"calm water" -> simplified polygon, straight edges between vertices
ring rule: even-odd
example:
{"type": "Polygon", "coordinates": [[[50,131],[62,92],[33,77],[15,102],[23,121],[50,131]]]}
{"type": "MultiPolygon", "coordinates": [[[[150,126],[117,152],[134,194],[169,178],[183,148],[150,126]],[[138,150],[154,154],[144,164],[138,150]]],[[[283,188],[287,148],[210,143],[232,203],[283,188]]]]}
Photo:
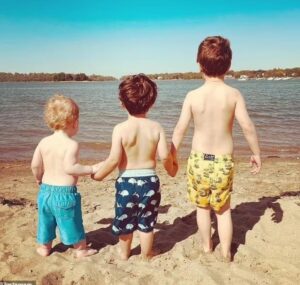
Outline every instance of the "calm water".
{"type": "MultiPolygon", "coordinates": [[[[127,117],[126,113],[121,109],[117,98],[119,82],[93,82],[89,83],[0,83],[0,160],[19,160],[30,159],[36,145],[42,137],[51,134],[43,122],[43,107],[47,99],[55,93],[61,93],[74,99],[80,105],[80,130],[76,138],[81,143],[81,158],[105,158],[109,152],[111,137],[113,126],[127,117]]],[[[272,81],[244,81],[228,80],[227,82],[241,91],[245,96],[249,112],[257,128],[263,153],[267,156],[294,157],[300,156],[300,80],[272,81]]],[[[187,81],[180,80],[176,81],[158,81],[159,95],[155,107],[149,112],[149,117],[158,120],[164,127],[169,138],[171,138],[172,132],[180,113],[183,100],[187,92],[198,87],[203,82],[198,80],[187,81]]],[[[236,155],[248,155],[250,152],[238,126],[235,124],[234,132],[236,155]]],[[[187,156],[191,144],[192,126],[184,141],[181,157],[187,156]]]]}

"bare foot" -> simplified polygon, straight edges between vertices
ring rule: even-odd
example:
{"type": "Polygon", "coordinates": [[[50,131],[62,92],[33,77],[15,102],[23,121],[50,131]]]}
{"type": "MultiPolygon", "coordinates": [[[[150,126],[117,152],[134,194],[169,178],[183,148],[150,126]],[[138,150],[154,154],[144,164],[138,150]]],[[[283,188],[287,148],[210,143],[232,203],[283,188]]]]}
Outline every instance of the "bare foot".
{"type": "Polygon", "coordinates": [[[40,246],[42,247],[38,247],[36,250],[38,254],[44,257],[49,256],[51,252],[51,249],[44,247],[40,246]]]}
{"type": "Polygon", "coordinates": [[[213,252],[212,248],[204,249],[203,247],[202,252],[205,254],[211,254],[213,252]]]}
{"type": "Polygon", "coordinates": [[[130,251],[129,253],[125,252],[125,254],[119,247],[117,251],[119,256],[119,257],[121,260],[125,260],[125,261],[129,259],[130,255],[130,251]]]}
{"type": "Polygon", "coordinates": [[[129,259],[130,255],[125,254],[120,252],[119,255],[119,256],[121,260],[125,260],[125,261],[129,259]]]}
{"type": "Polygon", "coordinates": [[[232,260],[231,256],[226,256],[226,257],[222,255],[220,255],[218,259],[217,257],[218,260],[224,263],[230,263],[232,260]]]}
{"type": "Polygon", "coordinates": [[[96,254],[98,251],[95,249],[89,248],[84,249],[76,250],[76,257],[79,258],[86,257],[96,254]]]}
{"type": "Polygon", "coordinates": [[[145,254],[141,254],[142,259],[145,260],[149,260],[156,256],[160,254],[162,252],[158,249],[152,249],[150,253],[146,255],[145,254]]]}
{"type": "Polygon", "coordinates": [[[226,263],[230,263],[232,261],[232,257],[230,252],[225,254],[221,251],[221,248],[218,252],[217,257],[218,260],[219,258],[219,261],[226,263]]]}
{"type": "Polygon", "coordinates": [[[202,248],[203,253],[207,254],[211,254],[213,251],[213,245],[212,240],[210,240],[209,245],[208,247],[203,246],[203,250],[202,248]]]}
{"type": "Polygon", "coordinates": [[[232,260],[231,254],[230,253],[226,255],[227,256],[222,255],[221,261],[226,263],[230,263],[232,260]]]}

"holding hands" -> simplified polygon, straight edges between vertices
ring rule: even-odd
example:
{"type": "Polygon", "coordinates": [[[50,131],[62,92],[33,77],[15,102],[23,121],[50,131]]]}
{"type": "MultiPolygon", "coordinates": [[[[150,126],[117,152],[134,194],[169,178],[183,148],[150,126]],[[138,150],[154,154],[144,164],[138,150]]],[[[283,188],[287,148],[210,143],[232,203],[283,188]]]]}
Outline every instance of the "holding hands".
{"type": "Polygon", "coordinates": [[[94,179],[93,176],[94,178],[94,174],[98,172],[103,165],[104,163],[104,161],[102,161],[98,163],[91,166],[92,168],[91,178],[94,179]]]}
{"type": "Polygon", "coordinates": [[[171,176],[175,176],[179,168],[178,160],[177,159],[177,151],[173,143],[172,142],[171,147],[170,153],[172,158],[173,164],[172,162],[173,166],[172,169],[173,169],[172,173],[173,175],[171,176]]]}

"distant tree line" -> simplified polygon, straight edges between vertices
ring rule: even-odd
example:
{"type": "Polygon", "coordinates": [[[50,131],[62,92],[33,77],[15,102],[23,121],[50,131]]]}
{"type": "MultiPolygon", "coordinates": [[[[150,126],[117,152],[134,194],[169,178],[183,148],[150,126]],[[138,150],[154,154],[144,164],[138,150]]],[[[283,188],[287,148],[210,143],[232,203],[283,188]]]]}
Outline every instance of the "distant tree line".
{"type": "Polygon", "coordinates": [[[73,74],[69,73],[59,72],[61,73],[10,73],[0,72],[0,82],[18,82],[41,81],[112,81],[117,79],[111,76],[92,75],[88,76],[84,73],[73,74]]]}
{"type": "Polygon", "coordinates": [[[197,79],[201,79],[202,77],[200,73],[191,72],[187,72],[185,73],[165,73],[155,74],[151,74],[147,75],[152,79],[167,80],[185,79],[186,80],[197,79]]]}
{"type": "Polygon", "coordinates": [[[272,77],[276,78],[283,77],[300,77],[300,67],[285,69],[280,68],[276,68],[269,70],[251,70],[233,71],[229,71],[228,74],[229,75],[233,76],[235,78],[239,78],[244,75],[248,77],[249,78],[267,78],[272,77]]]}
{"type": "MultiPolygon", "coordinates": [[[[187,80],[196,79],[200,79],[202,78],[200,73],[190,72],[186,72],[188,73],[163,73],[151,74],[147,74],[148,77],[153,80],[175,80],[182,79],[187,80]]],[[[130,75],[125,75],[120,78],[121,81],[130,75]]]]}
{"type": "MultiPolygon", "coordinates": [[[[233,78],[239,78],[245,76],[249,78],[264,78],[275,77],[273,78],[280,77],[300,77],[300,68],[296,68],[284,69],[277,68],[270,70],[248,70],[236,71],[230,70],[226,75],[233,78]]],[[[184,73],[163,73],[151,74],[147,74],[151,79],[156,80],[172,80],[181,79],[185,80],[196,79],[201,79],[202,77],[201,73],[197,72],[188,72],[184,73]]],[[[122,76],[121,80],[126,77],[128,76],[122,76]]]]}
{"type": "MultiPolygon", "coordinates": [[[[116,78],[111,76],[91,75],[88,76],[84,73],[73,74],[69,73],[59,72],[61,73],[12,73],[0,72],[0,82],[19,82],[42,81],[108,81],[112,81],[117,80],[116,78]]],[[[276,78],[283,77],[300,77],[300,67],[285,69],[277,68],[269,70],[246,70],[236,71],[230,70],[226,75],[233,78],[239,78],[245,76],[249,78],[267,78],[272,77],[276,78]]],[[[201,73],[197,72],[187,72],[185,73],[167,73],[147,74],[151,79],[156,80],[176,80],[181,79],[186,80],[197,79],[201,79],[202,77],[201,73]]],[[[128,76],[128,75],[119,78],[122,80],[128,76]]]]}

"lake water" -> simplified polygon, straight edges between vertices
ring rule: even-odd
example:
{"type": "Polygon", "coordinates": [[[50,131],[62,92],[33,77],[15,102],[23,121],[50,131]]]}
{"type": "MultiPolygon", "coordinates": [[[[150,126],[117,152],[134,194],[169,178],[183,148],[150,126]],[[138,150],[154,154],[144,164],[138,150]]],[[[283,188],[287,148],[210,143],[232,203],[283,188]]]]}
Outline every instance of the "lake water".
{"type": "MultiPolygon", "coordinates": [[[[46,100],[55,93],[60,93],[73,98],[80,105],[80,130],[75,139],[79,141],[81,146],[80,157],[86,159],[105,158],[109,152],[112,130],[114,125],[126,119],[127,115],[118,102],[118,81],[114,82],[46,83],[0,83],[0,161],[26,160],[31,158],[35,147],[41,138],[50,133],[43,120],[43,110],[46,100]]],[[[249,113],[256,126],[259,137],[263,156],[300,157],[300,79],[283,81],[251,80],[247,81],[227,80],[227,83],[239,89],[245,97],[249,113]]],[[[157,81],[159,93],[156,103],[149,113],[149,117],[159,121],[165,129],[169,140],[178,119],[183,101],[187,92],[200,86],[204,82],[200,80],[178,80],[176,81],[157,81]]],[[[234,131],[235,147],[235,154],[239,156],[249,155],[250,151],[238,125],[235,123],[234,131]]],[[[192,125],[183,143],[181,158],[187,157],[191,145],[192,125]]]]}

